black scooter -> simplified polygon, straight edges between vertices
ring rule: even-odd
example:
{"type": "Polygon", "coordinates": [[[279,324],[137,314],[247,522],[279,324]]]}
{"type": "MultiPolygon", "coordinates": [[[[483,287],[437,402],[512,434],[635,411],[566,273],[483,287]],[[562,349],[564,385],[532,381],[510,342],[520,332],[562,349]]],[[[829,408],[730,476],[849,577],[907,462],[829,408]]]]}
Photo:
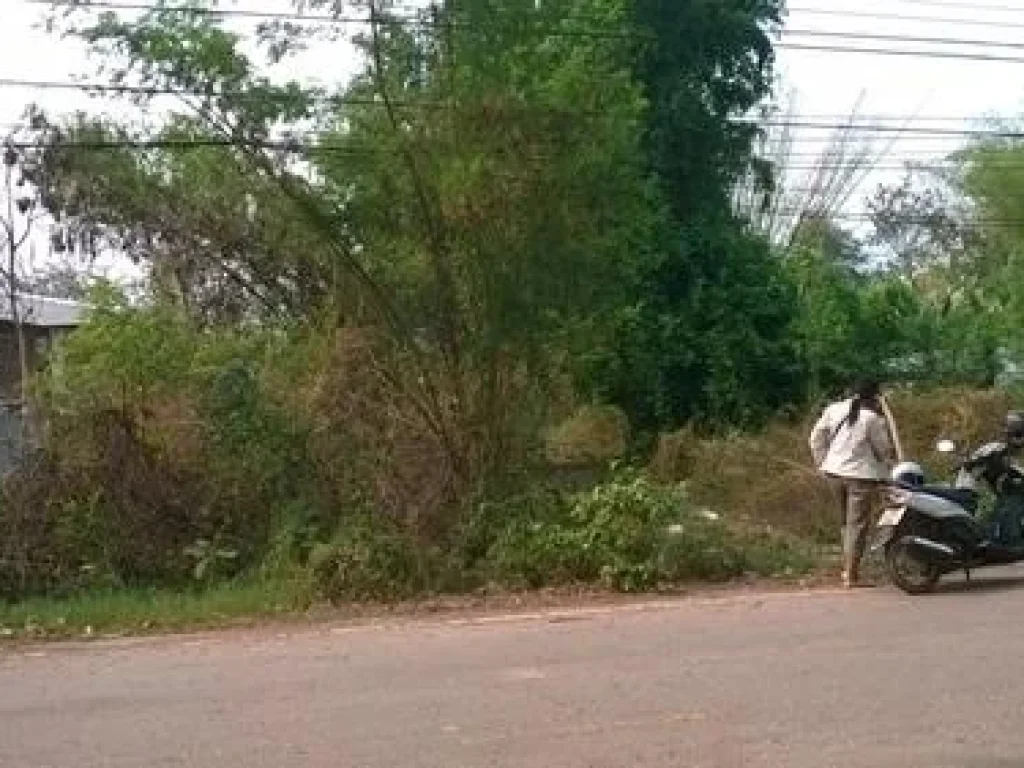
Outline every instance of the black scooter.
{"type": "MultiPolygon", "coordinates": [[[[1021,528],[1024,517],[1024,470],[1017,466],[1005,445],[995,442],[982,448],[959,464],[955,485],[910,485],[894,481],[887,486],[887,503],[878,524],[878,533],[873,549],[883,549],[888,574],[894,584],[908,594],[917,595],[933,591],[942,575],[963,570],[969,579],[971,571],[978,568],[1024,562],[1024,533],[1021,528]],[[984,480],[996,493],[996,502],[992,522],[978,520],[979,497],[978,480],[984,480]]],[[[943,441],[936,447],[941,453],[954,454],[957,446],[949,441],[943,441]]]]}

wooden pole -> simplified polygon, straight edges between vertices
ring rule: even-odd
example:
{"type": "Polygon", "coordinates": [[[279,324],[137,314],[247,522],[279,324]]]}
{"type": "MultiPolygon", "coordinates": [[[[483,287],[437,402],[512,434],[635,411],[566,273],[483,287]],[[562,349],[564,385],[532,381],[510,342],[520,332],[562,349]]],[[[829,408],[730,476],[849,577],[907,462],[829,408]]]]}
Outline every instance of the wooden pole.
{"type": "Polygon", "coordinates": [[[903,462],[905,459],[903,448],[894,417],[886,399],[884,396],[879,396],[879,401],[882,412],[887,424],[897,458],[897,462],[903,462]]]}

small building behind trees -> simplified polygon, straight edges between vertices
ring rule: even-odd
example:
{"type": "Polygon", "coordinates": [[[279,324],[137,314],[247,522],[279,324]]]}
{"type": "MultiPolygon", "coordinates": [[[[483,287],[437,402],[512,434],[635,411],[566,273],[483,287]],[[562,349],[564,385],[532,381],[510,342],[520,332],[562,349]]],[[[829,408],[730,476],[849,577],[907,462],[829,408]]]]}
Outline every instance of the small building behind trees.
{"type": "MultiPolygon", "coordinates": [[[[33,372],[40,370],[48,358],[50,352],[63,336],[77,328],[84,320],[87,308],[85,303],[70,300],[23,294],[18,300],[18,316],[24,329],[29,370],[33,372]]],[[[9,301],[0,301],[0,399],[3,403],[20,402],[22,395],[21,369],[19,357],[17,329],[9,301]]]]}
{"type": "MultiPolygon", "coordinates": [[[[17,328],[10,301],[0,301],[0,473],[5,473],[15,465],[24,451],[25,426],[25,407],[17,328]]],[[[63,337],[83,323],[88,307],[84,302],[26,294],[22,294],[17,303],[18,318],[24,333],[28,369],[30,373],[38,372],[45,366],[63,337]]]]}

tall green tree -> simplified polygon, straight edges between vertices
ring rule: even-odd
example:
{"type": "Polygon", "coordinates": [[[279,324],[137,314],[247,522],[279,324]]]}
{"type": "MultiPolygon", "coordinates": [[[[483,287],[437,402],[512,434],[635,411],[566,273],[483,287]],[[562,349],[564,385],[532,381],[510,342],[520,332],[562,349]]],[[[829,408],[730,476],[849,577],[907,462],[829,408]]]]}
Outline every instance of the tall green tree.
{"type": "Polygon", "coordinates": [[[640,139],[644,101],[631,73],[629,38],[560,34],[568,18],[601,14],[603,25],[623,27],[626,6],[618,2],[559,0],[548,4],[464,2],[436,9],[419,29],[384,14],[360,42],[367,66],[342,96],[317,161],[331,197],[347,196],[349,224],[366,250],[368,267],[416,319],[429,344],[440,352],[446,380],[464,405],[463,419],[504,433],[527,414],[531,400],[525,394],[559,371],[567,354],[580,345],[621,280],[636,243],[645,240],[657,211],[643,167],[640,139]]]}
{"type": "Polygon", "coordinates": [[[751,168],[751,147],[760,130],[752,113],[772,91],[775,55],[772,36],[781,26],[783,7],[782,0],[633,0],[633,21],[645,36],[640,43],[635,70],[650,104],[644,138],[649,163],[665,190],[667,202],[677,222],[686,222],[697,216],[716,216],[729,209],[733,186],[751,168]]]}
{"type": "Polygon", "coordinates": [[[1024,201],[1024,144],[1016,140],[981,141],[960,156],[962,188],[969,201],[977,234],[977,243],[973,259],[964,266],[964,271],[977,287],[974,295],[976,301],[986,307],[1005,324],[1007,341],[1018,351],[1024,349],[1024,291],[1024,218],[1019,214],[1024,201]]]}
{"type": "Polygon", "coordinates": [[[731,201],[735,186],[757,163],[751,152],[758,129],[748,118],[771,90],[774,56],[771,33],[781,23],[781,4],[773,0],[710,2],[702,0],[633,0],[633,23],[644,32],[633,68],[649,104],[643,130],[644,154],[666,211],[658,237],[639,253],[627,308],[617,314],[611,344],[592,357],[591,380],[598,393],[623,405],[641,426],[653,429],[695,420],[709,426],[754,423],[794,398],[800,387],[799,359],[792,335],[795,303],[792,286],[766,243],[733,214],[731,201]]]}
{"type": "Polygon", "coordinates": [[[87,118],[48,129],[45,154],[32,176],[57,224],[53,238],[56,251],[73,251],[88,259],[103,253],[116,253],[146,267],[161,297],[181,304],[192,318],[207,325],[258,319],[298,319],[323,302],[332,289],[331,260],[323,238],[304,223],[300,210],[273,179],[255,172],[242,151],[223,142],[196,119],[177,116],[152,137],[149,148],[132,145],[138,139],[118,125],[87,118]]]}
{"type": "MultiPolygon", "coordinates": [[[[594,332],[638,251],[646,249],[661,212],[648,177],[641,146],[645,100],[633,70],[635,35],[574,34],[577,16],[618,30],[628,27],[631,6],[618,0],[556,0],[551,3],[467,1],[416,12],[392,12],[384,2],[367,3],[367,21],[354,41],[363,66],[353,82],[333,91],[270,83],[213,14],[164,3],[130,23],[110,13],[78,30],[120,80],[181,95],[191,114],[181,113],[159,133],[149,153],[130,147],[115,158],[127,179],[95,194],[80,182],[89,171],[104,176],[102,155],[84,161],[57,150],[54,156],[67,163],[52,197],[56,208],[88,208],[91,218],[146,258],[166,257],[190,278],[190,291],[209,295],[219,279],[235,273],[272,305],[286,298],[293,317],[307,319],[331,312],[336,322],[381,330],[402,371],[387,371],[387,381],[411,401],[448,448],[453,469],[461,475],[474,460],[499,467],[547,380],[564,368],[566,357],[594,332]],[[118,186],[136,193],[118,196],[118,186]]],[[[276,57],[302,44],[309,31],[283,28],[266,31],[276,57]]]]}

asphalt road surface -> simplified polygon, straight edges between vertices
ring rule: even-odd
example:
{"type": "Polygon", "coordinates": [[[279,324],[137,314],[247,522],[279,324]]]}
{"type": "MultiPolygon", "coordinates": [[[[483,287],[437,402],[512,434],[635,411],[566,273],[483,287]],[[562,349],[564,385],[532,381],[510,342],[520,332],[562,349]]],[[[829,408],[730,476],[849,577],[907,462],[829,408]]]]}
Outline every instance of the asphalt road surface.
{"type": "Polygon", "coordinates": [[[0,765],[4,768],[320,768],[582,768],[586,766],[673,768],[1023,768],[1024,755],[1024,571],[1009,571],[926,598],[911,599],[891,590],[750,595],[510,616],[242,632],[191,637],[7,650],[0,659],[0,765]]]}

